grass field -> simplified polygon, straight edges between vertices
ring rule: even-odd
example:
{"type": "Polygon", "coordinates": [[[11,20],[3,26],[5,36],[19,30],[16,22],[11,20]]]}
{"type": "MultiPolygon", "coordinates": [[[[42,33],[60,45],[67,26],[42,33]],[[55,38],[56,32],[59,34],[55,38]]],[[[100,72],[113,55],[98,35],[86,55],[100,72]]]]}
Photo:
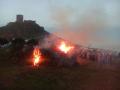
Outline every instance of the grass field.
{"type": "Polygon", "coordinates": [[[12,59],[10,58],[12,53],[9,53],[9,54],[4,50],[2,51],[1,49],[0,56],[0,61],[1,59],[0,66],[0,90],[120,90],[120,62],[119,60],[115,60],[112,65],[103,65],[98,63],[92,62],[90,62],[86,64],[74,67],[59,67],[41,66],[36,68],[32,66],[25,66],[21,65],[9,64],[13,58],[12,59]]]}
{"type": "Polygon", "coordinates": [[[36,68],[28,66],[21,67],[19,66],[5,67],[1,67],[0,70],[0,90],[7,90],[5,89],[12,90],[120,90],[120,84],[119,86],[120,80],[120,70],[115,68],[114,69],[103,67],[104,68],[99,68],[102,66],[98,66],[94,64],[88,64],[90,65],[85,65],[78,67],[46,67],[42,66],[38,68],[36,68]]]}

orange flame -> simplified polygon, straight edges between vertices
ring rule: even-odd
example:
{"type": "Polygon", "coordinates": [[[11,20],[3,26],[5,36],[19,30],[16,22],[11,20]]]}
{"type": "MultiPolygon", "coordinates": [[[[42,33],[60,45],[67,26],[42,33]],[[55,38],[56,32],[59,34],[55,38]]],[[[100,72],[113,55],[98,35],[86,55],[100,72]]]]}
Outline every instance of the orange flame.
{"type": "Polygon", "coordinates": [[[41,54],[39,48],[35,47],[33,52],[33,56],[34,62],[33,60],[33,65],[36,66],[42,61],[41,54]]]}
{"type": "Polygon", "coordinates": [[[65,44],[67,43],[63,42],[65,41],[61,42],[60,46],[58,47],[62,52],[67,53],[72,49],[75,47],[68,45],[65,44]]]}

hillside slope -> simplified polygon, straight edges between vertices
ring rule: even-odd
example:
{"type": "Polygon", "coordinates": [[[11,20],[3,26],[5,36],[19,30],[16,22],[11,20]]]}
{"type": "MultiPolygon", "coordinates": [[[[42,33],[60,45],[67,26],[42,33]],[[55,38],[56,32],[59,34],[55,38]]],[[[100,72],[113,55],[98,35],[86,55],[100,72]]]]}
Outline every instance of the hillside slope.
{"type": "Polygon", "coordinates": [[[6,25],[7,26],[0,27],[0,37],[9,39],[21,37],[22,38],[28,39],[33,38],[43,38],[44,36],[50,34],[48,32],[44,30],[44,27],[40,26],[37,24],[33,22],[24,22],[20,23],[16,22],[11,22],[6,25]]]}

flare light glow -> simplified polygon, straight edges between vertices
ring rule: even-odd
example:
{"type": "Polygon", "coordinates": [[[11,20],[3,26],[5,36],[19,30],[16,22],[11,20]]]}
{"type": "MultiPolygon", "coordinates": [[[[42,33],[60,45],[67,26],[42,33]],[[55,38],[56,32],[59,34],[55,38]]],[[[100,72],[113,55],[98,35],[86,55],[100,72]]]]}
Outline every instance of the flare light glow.
{"type": "Polygon", "coordinates": [[[58,49],[66,54],[71,51],[74,47],[75,46],[67,45],[63,40],[60,44],[60,47],[59,45],[58,49]]]}

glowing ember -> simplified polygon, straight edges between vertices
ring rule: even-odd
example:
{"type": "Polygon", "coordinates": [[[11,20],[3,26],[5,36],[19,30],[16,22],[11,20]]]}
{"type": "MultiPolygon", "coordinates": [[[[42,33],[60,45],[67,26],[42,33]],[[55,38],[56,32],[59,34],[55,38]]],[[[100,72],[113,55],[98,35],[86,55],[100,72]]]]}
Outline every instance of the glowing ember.
{"type": "Polygon", "coordinates": [[[67,53],[72,49],[75,47],[68,45],[70,46],[66,45],[66,43],[65,42],[61,42],[60,46],[58,47],[62,52],[67,53]]]}
{"type": "Polygon", "coordinates": [[[39,48],[35,47],[33,53],[33,58],[34,62],[33,60],[33,65],[36,66],[42,61],[41,56],[41,54],[39,48]]]}

